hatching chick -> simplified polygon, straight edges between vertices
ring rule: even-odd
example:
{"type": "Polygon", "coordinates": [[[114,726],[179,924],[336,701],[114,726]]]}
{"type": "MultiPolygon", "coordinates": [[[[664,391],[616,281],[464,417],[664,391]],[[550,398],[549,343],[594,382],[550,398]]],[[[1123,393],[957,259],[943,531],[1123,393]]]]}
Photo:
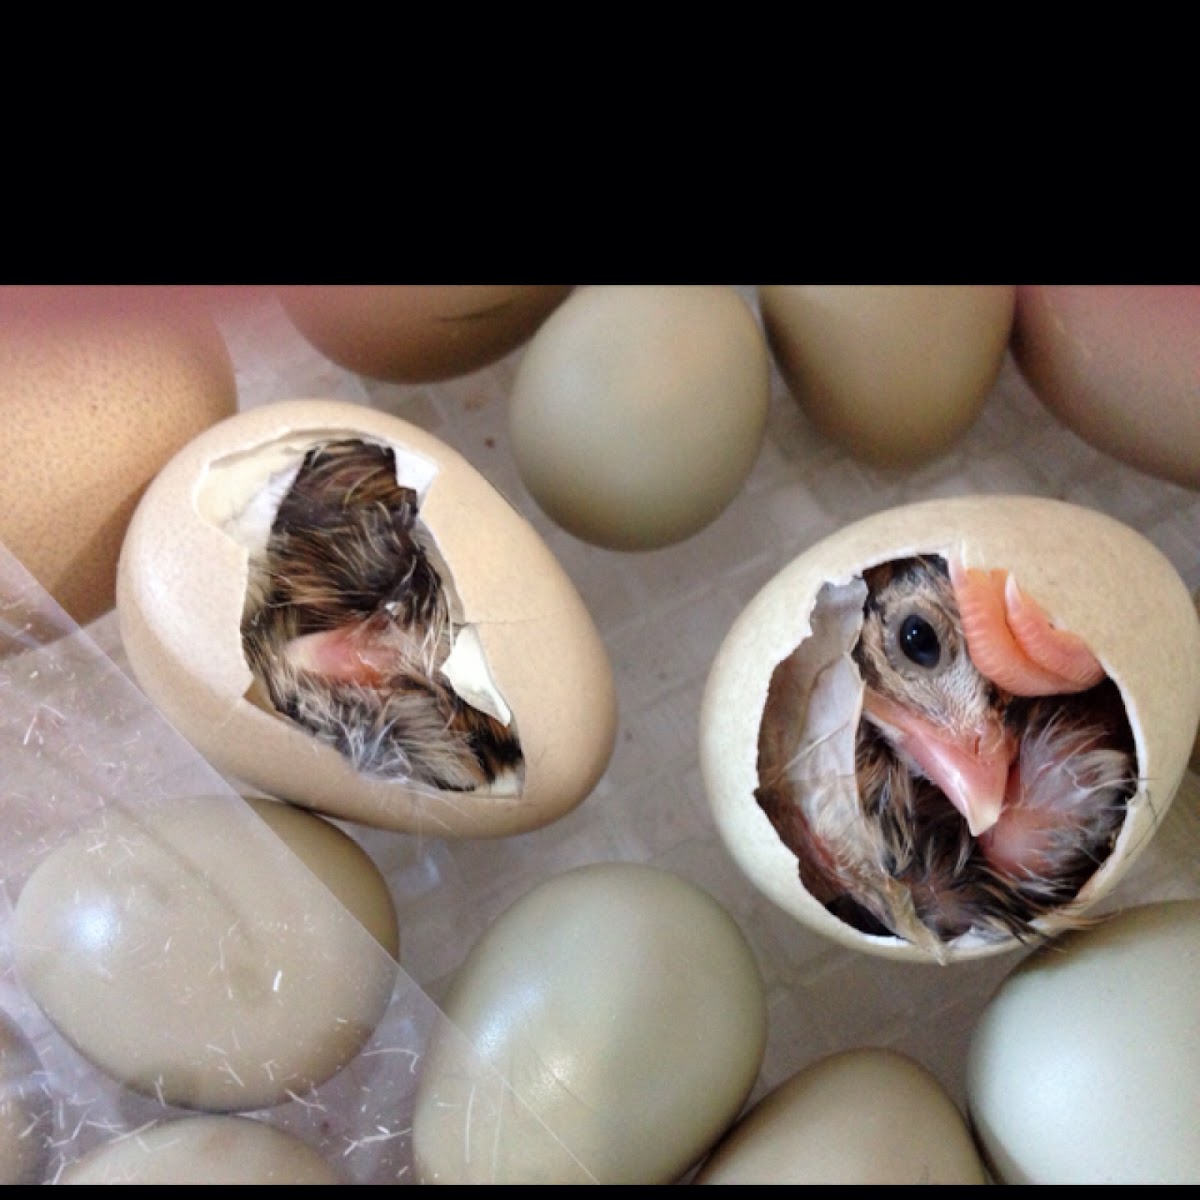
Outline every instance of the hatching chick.
{"type": "Polygon", "coordinates": [[[504,772],[519,770],[523,757],[514,731],[460,698],[440,671],[452,647],[454,633],[444,588],[422,539],[415,491],[398,484],[393,450],[378,444],[348,437],[311,447],[274,517],[264,554],[253,557],[241,632],[247,661],[275,709],[339,750],[361,773],[456,792],[493,784],[504,772]]]}
{"type": "MultiPolygon", "coordinates": [[[[863,717],[856,744],[856,770],[864,826],[857,835],[874,844],[885,895],[901,883],[907,899],[899,908],[879,902],[880,889],[842,903],[851,922],[870,932],[890,931],[914,939],[912,918],[944,940],[969,930],[1031,938],[1035,919],[1068,903],[1109,854],[1136,783],[1132,739],[1116,687],[1109,680],[1069,693],[1081,678],[1095,678],[1091,668],[1063,679],[1045,665],[1048,655],[1034,645],[1041,694],[1056,680],[1065,692],[1032,699],[1016,696],[979,672],[971,651],[982,635],[992,646],[999,638],[972,625],[971,647],[964,632],[952,570],[938,557],[901,560],[867,571],[863,631],[853,653],[865,684],[863,717]]],[[[1021,683],[1023,668],[1013,668],[1007,679],[1021,683]]]]}

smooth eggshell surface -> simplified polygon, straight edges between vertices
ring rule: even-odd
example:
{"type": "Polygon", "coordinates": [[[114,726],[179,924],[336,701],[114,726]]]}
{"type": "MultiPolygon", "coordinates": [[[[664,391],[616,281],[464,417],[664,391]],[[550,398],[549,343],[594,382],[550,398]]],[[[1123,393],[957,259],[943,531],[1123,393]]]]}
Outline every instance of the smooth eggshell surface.
{"type": "Polygon", "coordinates": [[[334,1184],[341,1181],[335,1171],[315,1150],[294,1136],[261,1121],[232,1116],[201,1116],[162,1122],[115,1141],[105,1143],[69,1165],[56,1179],[59,1184],[78,1185],[152,1184],[229,1185],[291,1185],[334,1184]]]}
{"type": "Polygon", "coordinates": [[[1028,286],[1018,288],[1013,340],[1013,356],[1035,394],[1057,418],[1092,446],[1147,473],[1196,490],[1200,484],[1200,286],[1028,286]]]}
{"type": "Polygon", "coordinates": [[[1009,285],[769,285],[758,289],[762,316],[773,356],[791,393],[815,427],[860,461],[879,467],[915,467],[949,450],[975,421],[1003,364],[1011,331],[1015,289],[1009,285]]]}
{"type": "Polygon", "coordinates": [[[40,1184],[49,1158],[49,1149],[54,1133],[52,1098],[36,1052],[17,1024],[4,1012],[0,1010],[0,1184],[40,1184]]]}
{"type": "Polygon", "coordinates": [[[523,343],[571,290],[567,285],[306,285],[280,288],[278,297],[297,328],[319,351],[344,368],[374,378],[399,382],[425,382],[456,377],[487,366],[523,343]]]}
{"type": "Polygon", "coordinates": [[[579,288],[545,322],[523,352],[510,399],[509,424],[512,447],[521,478],[538,505],[556,522],[581,540],[618,550],[652,549],[681,541],[710,524],[730,503],[748,477],[762,444],[769,399],[769,354],[753,312],[731,287],[604,285],[579,288]]]}
{"type": "MultiPolygon", "coordinates": [[[[336,875],[344,858],[343,834],[309,812],[297,815],[314,827],[305,831],[307,867],[271,830],[235,798],[216,796],[167,803],[148,813],[112,810],[59,845],[35,868],[18,897],[12,924],[17,975],[44,1013],[79,1051],[118,1082],[174,1105],[219,1111],[248,1110],[284,1101],[328,1078],[359,1051],[386,1010],[396,975],[396,960],[321,881],[318,839],[323,828],[332,846],[336,875]]],[[[363,913],[370,922],[389,901],[382,877],[374,872],[376,894],[363,913]]],[[[375,871],[362,856],[361,870],[375,871]]]]}
{"type": "Polygon", "coordinates": [[[500,836],[542,826],[579,804],[597,783],[611,755],[616,731],[616,695],[608,654],[587,610],[566,573],[530,524],[461,456],[431,435],[393,416],[357,404],[301,399],[250,409],[212,428],[184,448],[155,479],[136,511],[123,549],[118,580],[118,611],[122,640],[136,679],[165,715],[218,769],[274,796],[361,824],[441,836],[500,836]],[[463,623],[474,627],[490,677],[515,720],[525,760],[524,784],[516,793],[444,792],[360,775],[336,749],[246,698],[253,679],[243,651],[240,624],[246,595],[248,551],[213,518],[249,480],[264,483],[276,453],[348,433],[382,441],[422,472],[428,484],[418,512],[449,572],[463,623]]]}
{"type": "MultiPolygon", "coordinates": [[[[1198,725],[1190,761],[1190,767],[1192,771],[1200,772],[1200,725],[1198,725]]],[[[1198,617],[1200,619],[1200,590],[1198,590],[1193,597],[1198,617]]]]}
{"type": "Polygon", "coordinates": [[[1197,997],[1200,993],[1200,900],[1179,900],[1126,909],[1091,929],[1072,932],[1026,958],[1003,982],[982,1013],[972,1037],[968,1060],[968,1107],[983,1153],[996,1180],[1003,1183],[1138,1184],[1195,1183],[1200,1176],[1200,1040],[1197,1036],[1197,997]]]}
{"type": "MultiPolygon", "coordinates": [[[[1112,854],[1081,890],[1077,902],[1086,909],[1108,894],[1147,843],[1172,800],[1188,762],[1200,714],[1200,623],[1185,585],[1167,558],[1138,532],[1101,513],[1058,501],[1022,496],[982,496],[933,500],[887,510],[847,526],[812,546],[770,580],[738,617],[715,657],[704,694],[701,713],[701,764],[709,800],[721,835],[743,871],[774,902],[800,920],[842,944],[890,957],[929,960],[926,952],[903,940],[861,933],[828,912],[800,883],[796,855],[784,844],[756,800],[758,737],[773,670],[811,633],[810,618],[818,592],[825,583],[846,583],[880,562],[920,553],[957,556],[967,567],[1006,568],[1058,626],[1077,633],[1092,650],[1121,692],[1135,741],[1140,783],[1112,854]]],[[[985,942],[969,933],[946,946],[947,959],[966,959],[1015,948],[1013,940],[985,942]]],[[[1052,932],[1052,918],[1041,925],[1052,932]]]]}
{"type": "Polygon", "coordinates": [[[694,1181],[700,1184],[934,1184],[980,1184],[988,1182],[965,1119],[936,1078],[923,1066],[899,1052],[878,1048],[862,1048],[831,1055],[801,1070],[769,1093],[745,1115],[706,1161],[694,1181]]]}
{"type": "Polygon", "coordinates": [[[578,867],[535,886],[494,922],[461,966],[443,1008],[451,1024],[438,1032],[427,1055],[414,1118],[413,1143],[419,1177],[427,1183],[670,1183],[703,1154],[733,1120],[753,1086],[765,1050],[766,1008],[762,981],[752,952],[734,921],[707,893],[670,872],[632,862],[578,867]]]}
{"type": "Polygon", "coordinates": [[[168,459],[194,436],[236,410],[235,378],[229,354],[212,318],[191,305],[136,302],[133,296],[17,289],[0,290],[0,409],[3,413],[4,470],[0,474],[0,540],[77,623],[84,624],[109,611],[114,603],[118,556],[126,529],[142,491],[168,459]]]}

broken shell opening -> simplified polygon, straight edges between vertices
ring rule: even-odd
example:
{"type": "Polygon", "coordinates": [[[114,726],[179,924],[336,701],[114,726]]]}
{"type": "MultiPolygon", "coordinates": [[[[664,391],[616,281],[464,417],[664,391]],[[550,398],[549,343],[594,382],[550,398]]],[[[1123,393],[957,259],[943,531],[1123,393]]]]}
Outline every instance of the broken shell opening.
{"type": "Polygon", "coordinates": [[[241,629],[242,650],[253,679],[244,697],[257,707],[301,728],[337,750],[364,776],[444,791],[520,795],[525,764],[514,716],[493,678],[477,629],[466,621],[451,571],[419,511],[439,469],[427,458],[385,440],[355,432],[330,429],[287,435],[211,462],[195,499],[198,513],[246,551],[246,577],[241,629]]]}
{"type": "Polygon", "coordinates": [[[944,961],[948,951],[1010,940],[1037,941],[1050,915],[1057,930],[1073,921],[1079,893],[1115,850],[1140,773],[1132,728],[1120,690],[1079,639],[1049,622],[1006,572],[970,572],[940,553],[884,560],[843,582],[825,582],[814,599],[807,635],[772,671],[758,734],[756,802],[796,861],[801,884],[830,914],[864,935],[905,940],[944,961]]]}

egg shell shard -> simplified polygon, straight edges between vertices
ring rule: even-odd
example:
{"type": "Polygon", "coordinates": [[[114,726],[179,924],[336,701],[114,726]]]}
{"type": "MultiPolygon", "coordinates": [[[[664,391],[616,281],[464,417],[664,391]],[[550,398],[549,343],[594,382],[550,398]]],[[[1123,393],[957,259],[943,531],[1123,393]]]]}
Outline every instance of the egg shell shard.
{"type": "Polygon", "coordinates": [[[988,1181],[965,1119],[936,1077],[916,1060],[886,1048],[863,1047],[829,1055],[805,1067],[768,1093],[741,1119],[707,1159],[694,1180],[698,1184],[984,1184],[988,1181]]]}
{"type": "Polygon", "coordinates": [[[1197,1037],[1197,997],[1200,992],[1200,899],[1156,902],[1125,909],[1091,927],[1066,934],[1022,960],[993,993],[973,1030],[967,1058],[967,1107],[980,1149],[998,1184],[1194,1184],[1200,1176],[1200,1041],[1197,1037]]]}
{"type": "Polygon", "coordinates": [[[274,796],[365,825],[440,836],[492,837],[526,831],[556,819],[587,797],[607,765],[616,737],[616,693],[607,651],[576,588],[532,526],[458,453],[417,427],[378,410],[339,401],[295,400],[247,410],[207,431],[181,451],[152,482],[130,525],[118,572],[118,613],[123,643],[136,679],[164,714],[218,769],[274,796]],[[227,477],[231,512],[252,490],[246,479],[265,485],[280,445],[299,446],[346,434],[381,440],[424,473],[419,518],[435,544],[462,620],[472,629],[487,672],[463,685],[495,689],[513,715],[524,758],[523,786],[516,792],[449,792],[370,778],[356,771],[337,750],[245,698],[253,679],[243,653],[240,626],[246,591],[248,550],[215,520],[227,477]]]}
{"type": "MultiPolygon", "coordinates": [[[[760,890],[791,915],[843,945],[892,958],[933,961],[929,952],[900,939],[861,933],[831,914],[800,883],[796,855],[783,843],[755,798],[759,732],[773,670],[811,634],[810,620],[817,594],[825,584],[848,584],[873,565],[915,554],[957,555],[966,567],[1006,568],[1056,625],[1077,633],[1093,650],[1122,695],[1135,744],[1140,782],[1111,856],[1079,892],[1078,905],[1089,909],[1110,892],[1149,840],[1169,806],[1185,770],[1200,716],[1200,623],[1186,587],[1168,559],[1139,533],[1103,514],[1063,502],[1026,496],[981,496],[933,500],[887,510],[850,525],[813,545],[774,577],[741,613],[716,654],[702,701],[700,719],[701,765],[708,797],[720,833],[739,866],[760,890]]],[[[944,946],[946,962],[979,957],[1017,947],[1016,940],[987,941],[969,933],[944,946]]],[[[1038,927],[1054,932],[1054,918],[1046,918],[1038,927]]]]}
{"type": "Polygon", "coordinates": [[[333,1168],[309,1145],[293,1135],[259,1120],[239,1116],[201,1116],[164,1121],[101,1145],[69,1164],[54,1181],[64,1185],[115,1185],[122,1184],[295,1185],[332,1184],[343,1182],[333,1168]]]}

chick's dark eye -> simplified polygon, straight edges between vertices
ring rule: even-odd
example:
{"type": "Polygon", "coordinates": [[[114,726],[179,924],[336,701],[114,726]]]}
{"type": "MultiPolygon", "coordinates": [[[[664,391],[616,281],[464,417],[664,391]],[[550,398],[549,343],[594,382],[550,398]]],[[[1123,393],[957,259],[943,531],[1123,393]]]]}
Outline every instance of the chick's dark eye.
{"type": "Polygon", "coordinates": [[[931,624],[922,617],[910,614],[903,621],[900,628],[898,640],[900,648],[907,658],[920,667],[929,669],[937,665],[940,658],[940,643],[936,632],[931,624]]]}

